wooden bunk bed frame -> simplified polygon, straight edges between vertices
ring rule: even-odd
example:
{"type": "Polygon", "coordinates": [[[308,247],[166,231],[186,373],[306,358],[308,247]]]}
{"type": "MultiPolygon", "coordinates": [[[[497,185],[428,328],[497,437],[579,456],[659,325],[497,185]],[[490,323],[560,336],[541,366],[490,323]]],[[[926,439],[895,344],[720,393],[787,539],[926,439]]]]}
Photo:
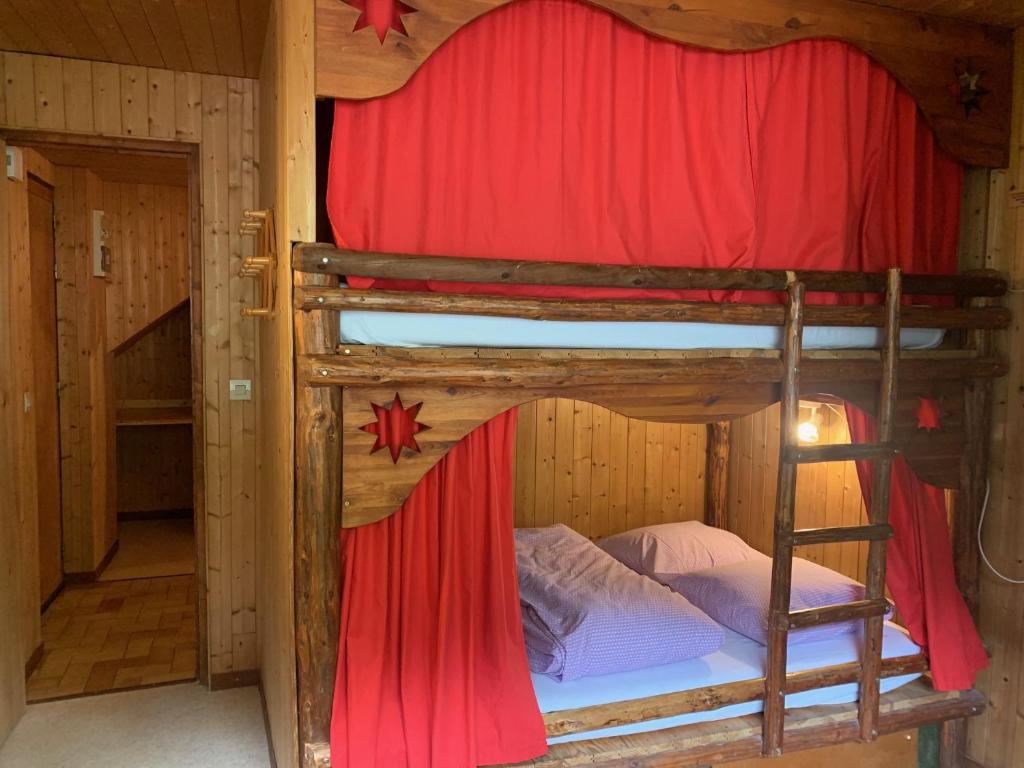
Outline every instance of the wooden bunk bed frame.
{"type": "MultiPolygon", "coordinates": [[[[886,543],[890,535],[887,492],[874,493],[866,526],[796,530],[794,523],[796,472],[800,463],[873,459],[876,489],[887,489],[892,457],[901,452],[922,478],[957,491],[954,519],[958,577],[972,609],[977,595],[977,554],[967,543],[978,521],[984,490],[992,379],[1005,373],[1006,363],[993,353],[993,332],[1009,326],[1009,313],[997,304],[1007,287],[1000,275],[986,271],[947,276],[768,270],[656,268],[356,253],[321,244],[298,244],[293,251],[296,358],[296,503],[295,580],[300,745],[305,766],[329,766],[329,729],[339,632],[340,540],[344,529],[380,520],[396,510],[421,477],[467,432],[508,408],[548,396],[586,400],[641,419],[715,424],[719,440],[709,440],[709,462],[725,431],[719,424],[782,401],[782,424],[767,669],[763,678],[544,715],[549,736],[579,733],[763,699],[765,714],[632,735],[559,744],[526,765],[664,767],[716,763],[854,740],[869,741],[882,734],[940,722],[942,766],[961,765],[965,718],[982,712],[986,700],[978,691],[935,692],[925,678],[879,696],[879,679],[928,669],[922,655],[881,660],[886,543]],[[339,344],[340,309],[582,320],[667,320],[783,326],[784,349],[660,351],[396,348],[339,344]],[[755,290],[784,292],[786,304],[724,304],[670,300],[572,300],[356,290],[338,287],[340,275],[488,283],[664,289],[755,290]],[[870,541],[864,601],[790,613],[788,598],[794,547],[800,544],[870,541]],[[866,445],[800,446],[795,437],[799,398],[827,395],[853,402],[877,416],[879,442],[866,445]],[[787,633],[792,629],[854,618],[866,620],[866,646],[861,662],[786,674],[787,633]],[[802,351],[803,324],[883,328],[882,350],[802,351]],[[399,453],[372,452],[375,436],[363,428],[400,399],[427,428],[399,453]],[[784,694],[855,681],[860,685],[859,703],[784,711],[784,694]],[[940,328],[950,332],[942,348],[929,351],[900,351],[900,327],[940,328]],[[884,293],[884,306],[825,306],[805,303],[805,292],[884,293]],[[922,396],[940,401],[944,428],[932,432],[917,429],[914,411],[922,396]],[[955,296],[955,306],[906,306],[903,296],[955,296]]],[[[715,510],[718,481],[708,474],[709,510],[715,510]]]]}

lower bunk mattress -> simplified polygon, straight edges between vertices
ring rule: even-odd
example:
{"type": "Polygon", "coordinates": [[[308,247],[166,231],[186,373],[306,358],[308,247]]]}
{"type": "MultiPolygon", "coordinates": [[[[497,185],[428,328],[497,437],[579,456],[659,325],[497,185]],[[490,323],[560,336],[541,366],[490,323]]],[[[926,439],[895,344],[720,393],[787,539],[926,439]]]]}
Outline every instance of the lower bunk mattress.
{"type": "MultiPolygon", "coordinates": [[[[562,683],[540,674],[531,675],[540,710],[545,713],[640,698],[763,677],[766,661],[766,647],[726,628],[726,640],[719,650],[711,654],[682,662],[609,675],[582,678],[562,683]]],[[[758,713],[764,709],[761,700],[725,706],[715,710],[688,714],[547,739],[550,744],[631,734],[758,713]]],[[[859,661],[862,642],[861,631],[814,642],[789,644],[787,671],[792,672],[859,661]]],[[[850,683],[791,694],[786,697],[786,708],[794,708],[855,702],[858,696],[858,684],[850,683]]],[[[887,622],[884,627],[883,659],[918,654],[920,649],[900,626],[887,622]]],[[[879,687],[884,694],[918,678],[917,673],[882,680],[879,687]]]]}
{"type": "MultiPolygon", "coordinates": [[[[601,322],[551,321],[489,316],[357,311],[345,311],[340,314],[341,341],[345,343],[402,347],[468,347],[673,350],[738,348],[743,349],[782,349],[783,327],[682,322],[601,322]]],[[[809,326],[804,329],[803,345],[805,349],[869,349],[881,347],[884,329],[874,328],[830,326],[809,326]]],[[[944,331],[940,329],[907,328],[901,330],[901,348],[911,350],[933,349],[942,343],[944,331]]]]}

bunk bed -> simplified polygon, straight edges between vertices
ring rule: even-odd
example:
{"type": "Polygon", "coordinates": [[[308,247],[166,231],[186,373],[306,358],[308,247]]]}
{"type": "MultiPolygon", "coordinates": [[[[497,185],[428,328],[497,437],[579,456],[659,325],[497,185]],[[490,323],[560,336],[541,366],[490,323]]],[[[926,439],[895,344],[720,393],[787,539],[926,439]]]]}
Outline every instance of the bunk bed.
{"type": "MultiPolygon", "coordinates": [[[[337,602],[339,527],[360,526],[389,515],[428,469],[470,430],[515,405],[546,397],[582,399],[655,421],[717,422],[749,413],[781,400],[784,423],[775,529],[776,567],[772,580],[771,628],[766,677],[629,701],[545,714],[548,736],[562,736],[763,699],[766,714],[633,735],[558,744],[531,765],[686,765],[728,760],[864,738],[935,722],[959,722],[983,710],[984,698],[976,691],[940,693],[921,680],[880,696],[878,680],[927,671],[922,655],[881,659],[888,502],[886,493],[874,494],[869,523],[858,527],[798,530],[793,527],[797,465],[821,461],[874,460],[877,486],[884,489],[891,459],[898,451],[927,472],[955,478],[981,461],[987,409],[971,403],[1006,366],[992,351],[991,335],[1009,324],[1008,312],[993,303],[1007,288],[999,275],[985,272],[950,276],[883,274],[670,269],[477,260],[357,253],[322,244],[298,245],[294,251],[298,395],[297,428],[297,597],[299,614],[325,620],[299,624],[300,688],[303,712],[315,711],[329,699],[331,678],[312,664],[315,649],[331,649],[339,630],[319,607],[337,602]],[[407,348],[341,343],[339,314],[346,311],[478,315],[592,321],[607,317],[656,317],[679,322],[741,323],[782,328],[783,350],[622,351],[501,348],[407,348]],[[623,287],[760,289],[786,292],[786,305],[657,301],[582,301],[353,290],[339,286],[339,276],[414,277],[427,274],[468,281],[623,287]],[[787,600],[793,548],[801,544],[870,540],[867,597],[855,603],[790,613],[787,600]],[[795,440],[798,400],[818,393],[857,402],[879,418],[879,441],[872,444],[801,446],[795,440]],[[787,633],[794,629],[853,618],[865,620],[869,642],[862,661],[786,674],[787,633]],[[419,450],[404,448],[398,462],[371,453],[375,436],[365,431],[369,403],[390,403],[397,393],[405,403],[423,403],[419,414],[431,428],[417,435],[419,450]],[[958,456],[896,416],[900,404],[921,398],[940,398],[959,414],[958,439],[970,434],[958,456]],[[825,327],[882,329],[882,349],[802,350],[804,322],[825,327]],[[860,684],[860,703],[788,712],[784,729],[782,695],[851,682],[860,684]],[[883,292],[885,306],[806,306],[805,291],[883,292]],[[939,329],[963,341],[931,350],[899,351],[902,328],[939,329]],[[901,306],[902,293],[960,298],[958,306],[901,306]]],[[[325,765],[326,744],[306,741],[310,764],[325,765]]],[[[958,507],[977,503],[962,486],[958,507]]],[[[330,664],[326,652],[315,665],[330,664]]]]}
{"type": "MultiPolygon", "coordinates": [[[[708,467],[713,466],[726,422],[780,402],[783,423],[775,517],[770,632],[763,675],[683,690],[544,712],[549,752],[522,765],[664,767],[725,762],[844,742],[939,723],[943,766],[962,765],[966,719],[984,710],[985,698],[978,690],[935,691],[922,653],[883,654],[886,552],[890,536],[888,479],[894,457],[900,454],[924,482],[957,490],[953,520],[957,575],[969,606],[977,608],[977,554],[971,544],[984,493],[992,380],[1008,371],[992,340],[1011,320],[999,303],[1007,283],[996,273],[932,274],[808,270],[793,262],[784,269],[696,268],[528,261],[377,252],[300,242],[292,250],[296,387],[295,605],[300,748],[305,768],[330,766],[330,728],[340,630],[341,542],[346,530],[382,521],[398,509],[429,470],[474,429],[520,404],[552,396],[587,401],[642,420],[709,424],[708,467]],[[843,528],[797,529],[794,517],[796,472],[803,463],[854,460],[873,463],[875,488],[867,524],[843,528]],[[791,612],[788,599],[795,546],[850,541],[870,542],[865,599],[828,608],[791,612]],[[877,419],[878,439],[865,444],[804,446],[795,439],[799,400],[824,396],[854,404],[877,419]],[[866,643],[859,661],[787,671],[788,634],[792,630],[843,620],[863,621],[866,643]],[[440,282],[464,286],[546,286],[648,291],[646,298],[558,298],[541,295],[490,295],[486,291],[365,289],[344,284],[350,278],[440,282]],[[587,737],[606,729],[754,704],[764,712],[602,738],[587,737]],[[857,702],[786,709],[786,697],[852,683],[860,689],[857,702]],[[773,296],[775,303],[724,303],[657,297],[667,291],[750,291],[773,296]],[[397,407],[413,414],[415,439],[381,452],[381,429],[397,407]],[[916,407],[921,399],[942,403],[943,429],[917,430],[916,407]],[[814,293],[874,295],[863,304],[807,302],[814,293]],[[608,331],[601,343],[578,342],[571,325],[581,321],[608,331]],[[628,323],[659,324],[659,333],[639,336],[628,323]],[[911,681],[885,693],[882,680],[911,681]]],[[[999,167],[1007,158],[1012,44],[1008,35],[991,28],[837,1],[809,4],[780,0],[692,9],[637,0],[592,0],[593,4],[661,39],[725,51],[750,51],[810,38],[832,38],[866,51],[906,87],[941,145],[962,163],[999,167]]],[[[466,3],[430,0],[375,9],[317,0],[316,95],[344,100],[371,99],[398,92],[449,37],[507,0],[466,3]]],[[[724,526],[720,481],[707,472],[708,524],[724,526]]]]}

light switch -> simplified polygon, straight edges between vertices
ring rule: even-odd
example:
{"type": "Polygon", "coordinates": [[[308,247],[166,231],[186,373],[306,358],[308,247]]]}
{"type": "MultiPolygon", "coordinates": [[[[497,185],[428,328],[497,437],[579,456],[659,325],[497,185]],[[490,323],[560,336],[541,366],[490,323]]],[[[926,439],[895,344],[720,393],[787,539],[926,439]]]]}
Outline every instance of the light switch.
{"type": "Polygon", "coordinates": [[[252,399],[252,384],[251,380],[239,380],[233,379],[229,381],[229,399],[235,401],[248,401],[252,399]]]}

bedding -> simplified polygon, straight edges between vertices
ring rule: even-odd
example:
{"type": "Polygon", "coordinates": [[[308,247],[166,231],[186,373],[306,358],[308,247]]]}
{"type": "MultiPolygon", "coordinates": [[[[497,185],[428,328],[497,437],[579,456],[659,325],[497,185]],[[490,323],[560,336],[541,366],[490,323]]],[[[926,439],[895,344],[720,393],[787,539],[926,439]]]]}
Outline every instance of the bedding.
{"type": "Polygon", "coordinates": [[[729,531],[705,525],[697,520],[647,526],[630,530],[599,540],[596,545],[633,570],[662,583],[670,576],[749,560],[763,556],[739,537],[729,531]]]}
{"type": "MultiPolygon", "coordinates": [[[[346,311],[341,313],[341,339],[344,343],[407,347],[476,347],[642,349],[780,349],[782,345],[782,327],[681,322],[604,322],[550,321],[470,315],[346,311]]],[[[869,328],[809,326],[804,329],[803,349],[848,349],[881,347],[883,329],[869,328]]],[[[901,330],[901,346],[905,349],[932,349],[942,344],[944,330],[908,328],[901,330]]]]}
{"type": "MultiPolygon", "coordinates": [[[[628,700],[763,677],[766,664],[766,647],[726,628],[724,642],[718,650],[702,657],[665,665],[559,683],[544,675],[533,674],[532,679],[539,706],[542,713],[628,700]]],[[[694,713],[547,739],[550,744],[649,731],[752,714],[763,711],[763,702],[755,701],[726,706],[712,711],[694,713]]],[[[862,645],[862,630],[828,639],[805,643],[791,648],[788,655],[787,670],[793,672],[858,661],[862,645]]],[[[856,682],[786,695],[786,708],[847,703],[857,701],[858,689],[856,682]]],[[[900,627],[886,622],[883,635],[883,659],[916,654],[921,650],[900,627]]],[[[918,678],[917,673],[882,680],[879,687],[884,694],[918,678]]]]}
{"type": "MultiPolygon", "coordinates": [[[[658,579],[684,596],[719,623],[761,644],[767,643],[772,572],[772,559],[757,552],[757,557],[743,562],[681,574],[663,575],[658,579]]],[[[862,600],[865,593],[863,585],[830,569],[800,558],[793,558],[790,611],[794,611],[862,600]]],[[[853,632],[864,623],[861,619],[803,628],[789,632],[789,645],[811,642],[853,632]]]]}
{"type": "Polygon", "coordinates": [[[680,595],[622,565],[583,536],[562,524],[549,527],[515,530],[517,567],[525,638],[531,670],[561,681],[681,661],[714,652],[722,643],[725,630],[680,595]]]}

